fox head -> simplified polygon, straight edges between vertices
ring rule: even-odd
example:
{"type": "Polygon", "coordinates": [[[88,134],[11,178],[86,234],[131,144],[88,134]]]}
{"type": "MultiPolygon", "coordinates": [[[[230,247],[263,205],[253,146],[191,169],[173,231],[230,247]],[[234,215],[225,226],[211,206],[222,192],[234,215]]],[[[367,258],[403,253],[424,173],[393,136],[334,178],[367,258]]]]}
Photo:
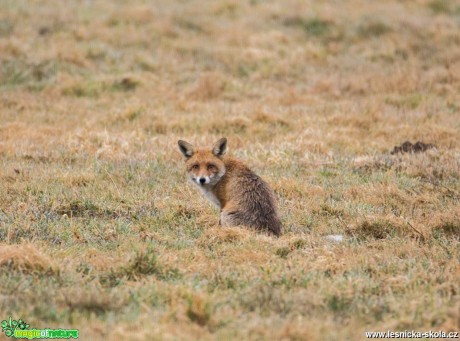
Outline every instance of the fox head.
{"type": "Polygon", "coordinates": [[[226,152],[227,148],[227,139],[224,137],[215,143],[211,149],[196,149],[189,143],[182,140],[178,140],[179,149],[186,159],[186,169],[189,178],[198,185],[203,187],[210,186],[214,186],[222,177],[225,173],[225,166],[222,157],[226,152]]]}

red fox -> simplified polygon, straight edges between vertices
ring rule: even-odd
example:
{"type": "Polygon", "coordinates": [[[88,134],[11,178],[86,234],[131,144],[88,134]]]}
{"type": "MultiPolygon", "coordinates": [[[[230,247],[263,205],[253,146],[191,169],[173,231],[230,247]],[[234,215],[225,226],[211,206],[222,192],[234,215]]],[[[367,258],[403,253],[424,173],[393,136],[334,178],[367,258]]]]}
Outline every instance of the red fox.
{"type": "Polygon", "coordinates": [[[179,139],[178,143],[180,150],[186,159],[186,169],[188,177],[214,205],[220,208],[220,226],[232,226],[243,225],[269,232],[277,236],[281,234],[281,224],[277,210],[275,196],[269,185],[240,161],[234,158],[225,155],[227,148],[227,138],[222,138],[210,149],[196,149],[189,143],[179,139]]]}

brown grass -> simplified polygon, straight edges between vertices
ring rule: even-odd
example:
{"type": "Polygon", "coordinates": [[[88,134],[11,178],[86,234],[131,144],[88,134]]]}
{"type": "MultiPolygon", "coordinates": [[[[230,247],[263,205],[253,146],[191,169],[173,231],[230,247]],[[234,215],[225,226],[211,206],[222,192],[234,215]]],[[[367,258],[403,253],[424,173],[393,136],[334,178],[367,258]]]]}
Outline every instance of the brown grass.
{"type": "Polygon", "coordinates": [[[48,275],[57,274],[59,270],[52,260],[47,256],[41,253],[34,244],[28,243],[24,243],[19,245],[0,245],[0,267],[5,271],[18,271],[25,274],[43,274],[48,275]]]}
{"type": "Polygon", "coordinates": [[[78,328],[82,339],[189,340],[244,339],[252,340],[362,339],[366,330],[459,330],[459,248],[460,153],[459,144],[460,78],[459,7],[454,1],[253,1],[142,1],[118,2],[105,0],[80,2],[7,0],[0,2],[0,300],[0,318],[21,318],[35,328],[78,328]],[[230,153],[243,160],[275,189],[285,233],[277,240],[244,227],[218,228],[218,213],[185,181],[183,163],[176,142],[178,138],[208,146],[222,136],[228,137],[230,153]],[[390,153],[405,141],[420,141],[437,146],[420,153],[390,153]],[[327,235],[344,235],[344,243],[334,243],[327,235]]]}

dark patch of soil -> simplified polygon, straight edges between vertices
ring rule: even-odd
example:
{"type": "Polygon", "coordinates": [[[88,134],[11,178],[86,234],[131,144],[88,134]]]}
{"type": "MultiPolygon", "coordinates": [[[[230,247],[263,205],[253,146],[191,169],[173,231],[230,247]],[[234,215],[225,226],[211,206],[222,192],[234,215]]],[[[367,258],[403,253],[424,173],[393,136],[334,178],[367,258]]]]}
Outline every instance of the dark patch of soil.
{"type": "Polygon", "coordinates": [[[389,152],[393,155],[400,153],[402,154],[405,153],[419,153],[424,152],[429,149],[437,147],[433,144],[429,143],[427,144],[420,141],[419,141],[414,144],[409,141],[405,141],[404,143],[399,146],[395,146],[391,152],[389,152]]]}

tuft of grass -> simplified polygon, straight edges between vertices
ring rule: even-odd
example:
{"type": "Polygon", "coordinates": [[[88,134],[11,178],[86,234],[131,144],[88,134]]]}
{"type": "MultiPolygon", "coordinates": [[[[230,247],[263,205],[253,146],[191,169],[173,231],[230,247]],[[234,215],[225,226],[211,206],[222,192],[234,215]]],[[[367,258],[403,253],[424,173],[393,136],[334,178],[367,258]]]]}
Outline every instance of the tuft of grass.
{"type": "Polygon", "coordinates": [[[250,234],[250,232],[246,230],[237,228],[229,228],[220,227],[216,228],[211,228],[204,232],[199,241],[199,245],[206,247],[210,247],[221,244],[230,243],[237,243],[247,238],[250,234]]]}
{"type": "Polygon", "coordinates": [[[55,78],[59,68],[55,61],[46,61],[34,63],[29,63],[19,59],[9,60],[3,61],[0,67],[0,88],[21,86],[25,86],[30,90],[39,91],[52,83],[55,78]]]}
{"type": "Polygon", "coordinates": [[[7,37],[11,35],[14,31],[14,27],[15,27],[13,22],[7,19],[0,19],[0,37],[7,37]]]}
{"type": "Polygon", "coordinates": [[[140,82],[132,78],[128,77],[125,77],[120,80],[112,81],[114,82],[100,81],[91,81],[77,82],[67,87],[62,90],[63,95],[69,96],[80,97],[98,98],[103,94],[111,91],[116,92],[126,92],[135,90],[140,84],[140,82]]]}
{"type": "Polygon", "coordinates": [[[436,235],[440,234],[445,237],[460,240],[460,210],[455,210],[451,211],[447,210],[440,214],[440,216],[432,218],[433,222],[432,221],[433,227],[433,234],[436,235]]]}
{"type": "Polygon", "coordinates": [[[136,251],[134,255],[132,256],[128,265],[120,269],[120,274],[124,274],[130,280],[135,280],[144,275],[163,275],[163,269],[158,262],[156,251],[150,247],[144,250],[136,251]]]}
{"type": "Polygon", "coordinates": [[[59,274],[59,270],[52,260],[47,256],[43,254],[32,244],[28,243],[26,243],[19,245],[0,245],[0,266],[3,270],[1,271],[16,271],[24,274],[51,275],[55,275],[59,274]]]}
{"type": "Polygon", "coordinates": [[[135,89],[139,86],[140,82],[134,79],[129,77],[125,77],[118,81],[113,82],[111,86],[111,89],[115,91],[123,91],[121,92],[131,91],[135,89]]]}
{"type": "Polygon", "coordinates": [[[370,21],[372,22],[367,22],[362,24],[358,26],[357,31],[358,36],[365,39],[375,37],[379,37],[392,31],[391,27],[384,23],[379,21],[370,21]]]}
{"type": "Polygon", "coordinates": [[[176,20],[175,19],[176,24],[183,29],[194,32],[198,33],[202,33],[203,31],[203,27],[199,24],[191,20],[187,20],[180,18],[176,20]]]}
{"type": "Polygon", "coordinates": [[[88,97],[92,98],[99,97],[102,92],[104,91],[105,87],[102,83],[98,82],[91,82],[87,83],[78,83],[62,89],[62,94],[66,96],[83,97],[88,97]]]}
{"type": "Polygon", "coordinates": [[[394,220],[388,220],[381,218],[361,221],[352,231],[347,231],[357,238],[362,240],[375,239],[385,239],[404,236],[410,236],[411,234],[410,228],[402,224],[398,223],[394,220]]]}
{"type": "Polygon", "coordinates": [[[226,87],[226,83],[225,78],[221,75],[217,73],[206,73],[199,78],[194,87],[189,93],[189,98],[197,100],[203,100],[203,101],[216,99],[220,97],[224,92],[226,87]]]}
{"type": "Polygon", "coordinates": [[[393,105],[399,108],[417,109],[416,108],[421,104],[423,100],[423,96],[419,93],[414,93],[416,94],[412,94],[404,96],[395,96],[387,99],[386,102],[391,105],[393,105]]]}
{"type": "Polygon", "coordinates": [[[123,296],[108,292],[105,290],[90,286],[84,289],[85,294],[83,295],[81,290],[70,289],[65,293],[64,302],[68,309],[70,314],[83,314],[89,316],[93,315],[94,316],[102,317],[108,313],[119,312],[126,307],[127,299],[123,296]]]}
{"type": "Polygon", "coordinates": [[[78,217],[79,216],[86,216],[84,215],[94,216],[98,214],[100,210],[94,203],[88,200],[83,201],[79,200],[76,200],[71,202],[67,205],[61,207],[56,210],[58,214],[78,217]]]}
{"type": "Polygon", "coordinates": [[[287,257],[291,251],[292,250],[288,247],[280,247],[282,248],[278,248],[275,253],[276,255],[282,258],[287,258],[287,257]]]}
{"type": "Polygon", "coordinates": [[[331,22],[318,18],[305,18],[297,16],[286,18],[283,22],[283,24],[288,27],[295,27],[299,28],[303,30],[307,36],[316,37],[322,37],[330,33],[331,27],[331,22]]]}
{"type": "Polygon", "coordinates": [[[336,312],[337,313],[341,313],[345,311],[350,309],[352,299],[346,296],[332,295],[332,296],[328,298],[328,305],[332,311],[336,312]]]}
{"type": "Polygon", "coordinates": [[[435,13],[438,14],[442,13],[446,14],[450,14],[452,11],[452,3],[448,0],[433,0],[428,3],[428,7],[435,13]]]}
{"type": "Polygon", "coordinates": [[[193,296],[188,297],[187,301],[188,303],[186,313],[187,317],[193,322],[201,326],[205,326],[209,324],[211,320],[211,305],[202,298],[196,295],[191,295],[193,296]]]}
{"type": "MultiPolygon", "coordinates": [[[[123,279],[126,279],[132,281],[137,281],[147,276],[154,276],[159,279],[164,280],[176,279],[180,277],[180,275],[177,269],[169,268],[162,265],[158,260],[157,252],[155,248],[150,245],[147,248],[135,251],[131,257],[127,265],[116,267],[118,268],[112,268],[105,273],[101,274],[99,280],[104,286],[113,287],[121,284],[123,279]]],[[[79,271],[80,272],[88,274],[91,269],[83,265],[83,267],[80,266],[79,271]]]]}
{"type": "Polygon", "coordinates": [[[452,222],[446,222],[435,227],[435,231],[436,230],[442,231],[444,235],[458,239],[460,239],[460,222],[458,221],[454,221],[452,222]]]}

